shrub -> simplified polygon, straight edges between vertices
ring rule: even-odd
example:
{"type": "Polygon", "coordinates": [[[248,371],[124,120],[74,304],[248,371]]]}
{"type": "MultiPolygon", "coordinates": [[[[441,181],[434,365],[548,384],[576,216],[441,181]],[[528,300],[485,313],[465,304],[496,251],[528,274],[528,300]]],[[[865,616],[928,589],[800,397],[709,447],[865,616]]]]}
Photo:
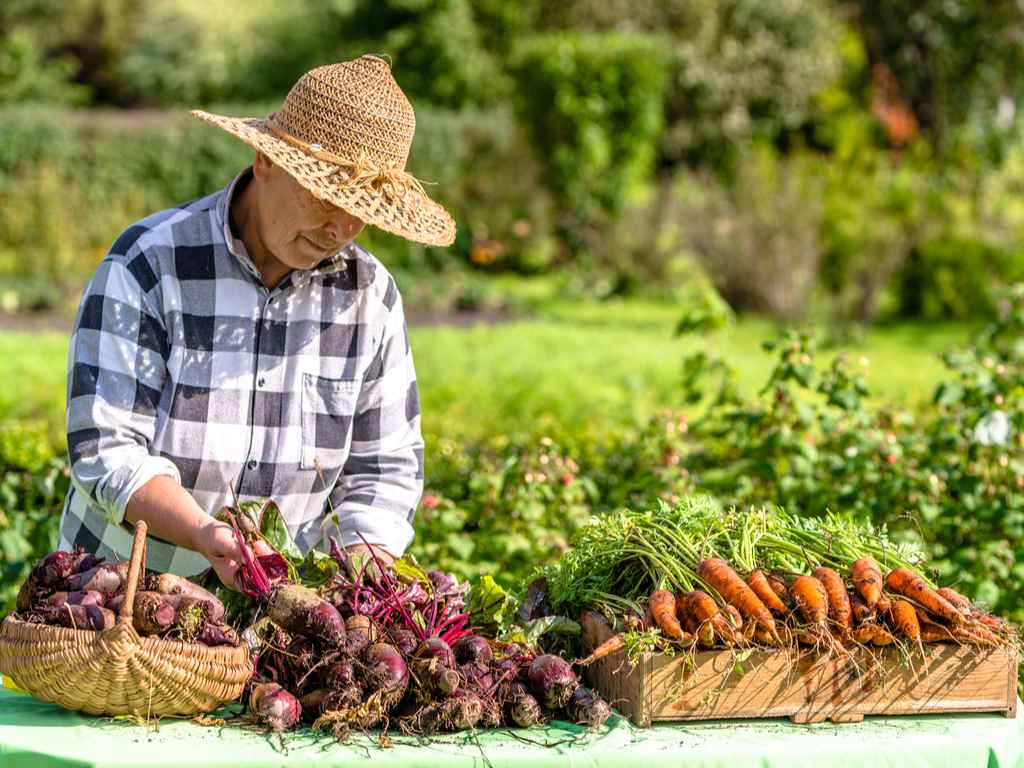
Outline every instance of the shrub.
{"type": "Polygon", "coordinates": [[[665,82],[662,49],[655,38],[614,34],[553,34],[524,39],[514,56],[512,69],[516,84],[518,110],[543,166],[541,181],[552,194],[559,219],[555,222],[571,252],[579,252],[587,225],[603,215],[617,215],[634,189],[648,178],[655,158],[656,140],[662,125],[662,97],[665,82]]]}

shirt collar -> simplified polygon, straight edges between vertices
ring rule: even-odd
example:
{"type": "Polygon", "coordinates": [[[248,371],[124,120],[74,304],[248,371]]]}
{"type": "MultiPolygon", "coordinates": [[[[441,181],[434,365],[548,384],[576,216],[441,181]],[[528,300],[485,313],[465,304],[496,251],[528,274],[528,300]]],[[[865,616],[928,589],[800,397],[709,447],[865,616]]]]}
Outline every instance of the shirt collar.
{"type": "MultiPolygon", "coordinates": [[[[217,204],[217,213],[223,237],[229,252],[237,258],[244,268],[258,280],[262,279],[259,271],[249,255],[243,241],[235,236],[230,227],[230,204],[235,194],[242,191],[254,177],[251,165],[239,173],[224,189],[217,204]]],[[[297,285],[303,285],[313,276],[327,275],[343,271],[347,268],[346,257],[354,257],[354,245],[350,244],[322,261],[313,268],[306,270],[292,270],[292,280],[297,285]]]]}

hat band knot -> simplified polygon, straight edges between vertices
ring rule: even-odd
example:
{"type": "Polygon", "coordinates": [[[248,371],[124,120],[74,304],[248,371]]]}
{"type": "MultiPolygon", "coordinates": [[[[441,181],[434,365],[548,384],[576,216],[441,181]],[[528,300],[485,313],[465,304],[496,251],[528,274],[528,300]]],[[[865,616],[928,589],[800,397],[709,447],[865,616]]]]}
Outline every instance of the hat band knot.
{"type": "Polygon", "coordinates": [[[339,187],[360,189],[364,189],[375,195],[384,194],[389,197],[402,197],[412,189],[426,197],[422,182],[401,168],[376,165],[367,159],[362,152],[354,161],[335,154],[323,148],[320,144],[307,142],[279,129],[268,121],[267,127],[274,136],[312,157],[336,167],[308,174],[317,179],[333,179],[339,187]]]}

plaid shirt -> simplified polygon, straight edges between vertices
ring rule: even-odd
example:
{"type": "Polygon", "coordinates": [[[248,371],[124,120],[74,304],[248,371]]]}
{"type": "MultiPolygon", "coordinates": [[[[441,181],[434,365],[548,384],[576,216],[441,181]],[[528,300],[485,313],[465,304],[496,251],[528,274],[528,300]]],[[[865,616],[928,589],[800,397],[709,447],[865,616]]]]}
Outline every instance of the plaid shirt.
{"type": "MultiPolygon", "coordinates": [[[[243,245],[231,232],[228,211],[232,193],[252,179],[248,168],[223,190],[183,206],[159,212],[127,228],[102,262],[82,297],[70,346],[67,420],[72,482],[61,519],[60,548],[79,547],[115,559],[128,558],[132,534],[123,517],[131,494],[156,475],[173,476],[210,515],[231,502],[231,485],[241,500],[271,497],[279,503],[290,532],[302,551],[325,547],[333,534],[346,546],[365,540],[400,555],[414,537],[411,522],[422,491],[423,455],[418,394],[400,295],[390,274],[374,257],[353,244],[309,271],[292,271],[274,290],[267,290],[243,245]]],[[[192,576],[210,565],[197,553],[150,537],[147,564],[152,569],[192,576]]]]}

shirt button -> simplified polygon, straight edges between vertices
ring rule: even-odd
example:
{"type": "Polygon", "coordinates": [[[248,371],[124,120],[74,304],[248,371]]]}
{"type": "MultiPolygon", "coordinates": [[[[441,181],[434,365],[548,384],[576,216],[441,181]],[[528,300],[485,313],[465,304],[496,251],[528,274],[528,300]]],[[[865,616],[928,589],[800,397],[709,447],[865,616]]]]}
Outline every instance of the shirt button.
{"type": "Polygon", "coordinates": [[[261,388],[265,386],[266,381],[264,377],[260,377],[257,381],[257,387],[261,388]]]}
{"type": "Polygon", "coordinates": [[[253,459],[250,459],[247,464],[247,468],[250,470],[255,470],[257,466],[257,461],[253,459]]]}

